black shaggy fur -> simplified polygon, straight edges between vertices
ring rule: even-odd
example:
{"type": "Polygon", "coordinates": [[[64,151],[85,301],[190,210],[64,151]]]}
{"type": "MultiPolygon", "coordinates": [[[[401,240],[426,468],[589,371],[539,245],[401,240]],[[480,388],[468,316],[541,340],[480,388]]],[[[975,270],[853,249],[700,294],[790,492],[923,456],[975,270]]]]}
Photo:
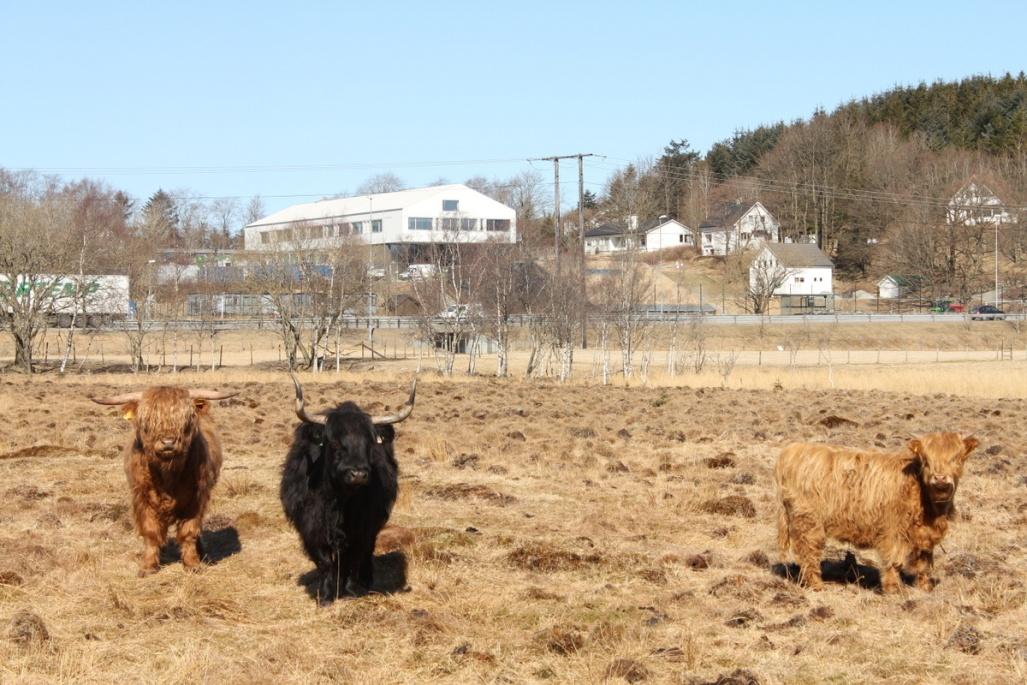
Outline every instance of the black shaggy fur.
{"type": "Polygon", "coordinates": [[[307,554],[316,565],[320,576],[318,598],[321,603],[329,603],[342,592],[358,595],[368,592],[373,582],[373,553],[377,536],[389,517],[398,492],[398,468],[393,449],[394,430],[391,425],[374,425],[368,415],[352,402],[345,402],[327,413],[326,425],[302,423],[296,428],[292,445],[285,461],[280,489],[280,496],[286,516],[297,530],[307,554]],[[354,485],[346,483],[346,474],[354,470],[367,472],[367,484],[354,485]]]}

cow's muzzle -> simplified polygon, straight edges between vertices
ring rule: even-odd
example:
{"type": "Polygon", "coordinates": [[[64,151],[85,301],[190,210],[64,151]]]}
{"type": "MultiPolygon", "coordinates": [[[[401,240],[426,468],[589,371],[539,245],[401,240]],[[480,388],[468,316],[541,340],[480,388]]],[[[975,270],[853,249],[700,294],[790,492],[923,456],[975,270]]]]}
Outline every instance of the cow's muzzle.
{"type": "Polygon", "coordinates": [[[357,486],[367,485],[369,478],[369,473],[367,470],[359,469],[351,469],[344,472],[343,477],[343,481],[346,485],[357,486]]]}
{"type": "Polygon", "coordinates": [[[945,477],[940,478],[932,478],[930,484],[931,495],[933,500],[940,503],[950,501],[954,495],[955,487],[955,483],[945,477]]]}

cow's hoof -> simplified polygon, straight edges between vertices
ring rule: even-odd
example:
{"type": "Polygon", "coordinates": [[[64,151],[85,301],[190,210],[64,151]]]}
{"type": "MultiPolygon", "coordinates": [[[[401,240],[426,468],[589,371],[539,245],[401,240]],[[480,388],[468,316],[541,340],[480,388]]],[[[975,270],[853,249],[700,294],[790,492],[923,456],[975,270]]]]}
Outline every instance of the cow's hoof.
{"type": "Polygon", "coordinates": [[[144,578],[151,575],[155,574],[159,570],[159,566],[154,566],[150,567],[143,567],[139,569],[138,574],[138,578],[144,578]]]}
{"type": "Polygon", "coordinates": [[[194,564],[183,564],[183,568],[190,573],[199,573],[202,569],[202,565],[198,563],[194,564]]]}

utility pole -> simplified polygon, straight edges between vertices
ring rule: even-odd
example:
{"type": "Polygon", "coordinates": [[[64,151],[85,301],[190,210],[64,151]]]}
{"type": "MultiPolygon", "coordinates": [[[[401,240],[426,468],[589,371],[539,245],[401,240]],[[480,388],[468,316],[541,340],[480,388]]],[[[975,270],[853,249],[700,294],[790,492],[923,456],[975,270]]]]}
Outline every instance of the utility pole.
{"type": "Polygon", "coordinates": [[[579,234],[578,238],[579,292],[582,311],[581,325],[582,333],[582,348],[587,347],[587,313],[585,305],[585,268],[584,221],[583,202],[584,198],[583,161],[585,157],[596,156],[592,153],[578,153],[569,155],[556,155],[548,157],[530,159],[527,161],[552,161],[554,166],[554,199],[555,221],[554,252],[554,280],[558,282],[560,275],[560,251],[562,236],[562,222],[560,206],[559,163],[562,159],[578,159],[579,201],[578,208],[579,234]]]}
{"type": "Polygon", "coordinates": [[[559,161],[561,157],[552,157],[554,169],[554,204],[555,212],[554,243],[554,257],[555,261],[554,265],[555,281],[558,282],[560,275],[560,253],[562,234],[562,223],[560,207],[559,161]]]}
{"type": "Polygon", "coordinates": [[[579,241],[578,249],[580,290],[579,288],[579,298],[581,309],[581,349],[587,349],[587,309],[586,286],[585,251],[584,228],[584,209],[583,205],[584,199],[583,160],[586,155],[578,154],[578,176],[579,186],[578,201],[579,241]]]}

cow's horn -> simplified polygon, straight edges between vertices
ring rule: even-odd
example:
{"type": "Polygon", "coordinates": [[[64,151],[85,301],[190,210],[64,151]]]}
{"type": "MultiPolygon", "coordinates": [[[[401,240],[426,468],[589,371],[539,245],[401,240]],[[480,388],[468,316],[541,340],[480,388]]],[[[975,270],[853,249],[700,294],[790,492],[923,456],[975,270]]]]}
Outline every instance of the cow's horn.
{"type": "Polygon", "coordinates": [[[325,424],[327,419],[326,415],[317,415],[311,416],[305,410],[303,392],[300,384],[294,375],[290,371],[290,376],[294,384],[296,396],[295,403],[295,411],[298,418],[305,423],[321,424],[325,424]]]}
{"type": "Polygon", "coordinates": [[[140,390],[135,392],[125,393],[118,395],[106,397],[99,397],[89,398],[94,402],[103,405],[122,405],[140,401],[143,393],[140,390]]]}
{"type": "Polygon", "coordinates": [[[415,377],[412,383],[410,394],[408,400],[400,410],[396,413],[378,416],[371,416],[373,424],[391,424],[400,422],[408,418],[412,411],[415,401],[417,378],[415,377]]]}
{"type": "Polygon", "coordinates": [[[226,399],[239,394],[239,391],[220,391],[222,392],[203,389],[189,389],[189,398],[196,400],[202,400],[213,401],[226,399]]]}

